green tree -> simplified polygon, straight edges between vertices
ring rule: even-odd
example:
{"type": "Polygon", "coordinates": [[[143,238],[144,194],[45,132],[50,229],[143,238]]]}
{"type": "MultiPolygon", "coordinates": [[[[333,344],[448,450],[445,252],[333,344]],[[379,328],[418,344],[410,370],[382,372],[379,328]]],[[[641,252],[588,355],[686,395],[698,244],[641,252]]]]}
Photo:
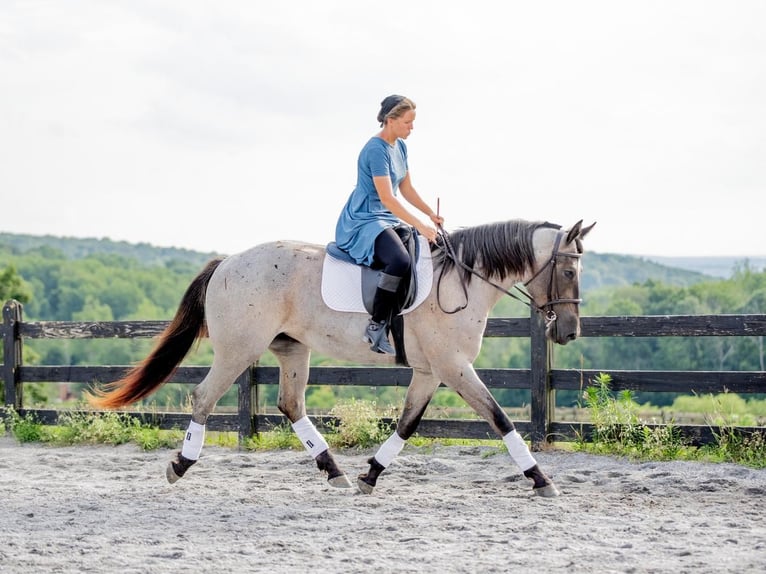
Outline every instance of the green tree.
{"type": "Polygon", "coordinates": [[[0,271],[0,304],[10,299],[14,299],[22,303],[27,303],[32,297],[32,291],[30,287],[18,273],[14,265],[8,265],[0,271]]]}

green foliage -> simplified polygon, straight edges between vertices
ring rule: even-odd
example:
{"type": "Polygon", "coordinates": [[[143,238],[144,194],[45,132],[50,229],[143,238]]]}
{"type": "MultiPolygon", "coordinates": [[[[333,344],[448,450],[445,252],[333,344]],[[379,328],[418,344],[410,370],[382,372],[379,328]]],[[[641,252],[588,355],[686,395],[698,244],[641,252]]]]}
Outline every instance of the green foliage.
{"type": "Polygon", "coordinates": [[[594,427],[590,442],[583,436],[575,443],[578,449],[601,453],[619,454],[642,459],[652,459],[669,460],[681,457],[688,450],[682,436],[672,422],[661,426],[650,426],[639,419],[638,406],[629,390],[614,394],[610,388],[611,378],[608,374],[600,373],[585,390],[583,397],[594,427]]]}
{"type": "Polygon", "coordinates": [[[4,268],[0,268],[0,305],[11,298],[23,303],[30,301],[32,297],[32,292],[31,288],[18,273],[14,265],[8,265],[4,268]]]}
{"type": "MultiPolygon", "coordinates": [[[[0,233],[0,296],[23,301],[25,321],[170,320],[189,282],[214,254],[97,239],[41,237],[0,233]]],[[[747,262],[736,266],[728,279],[722,280],[633,257],[609,254],[586,253],[584,258],[582,315],[630,315],[728,313],[766,313],[766,272],[753,269],[747,262]]],[[[719,370],[766,370],[766,348],[763,337],[659,337],[653,338],[607,337],[578,339],[564,347],[554,347],[554,367],[562,369],[719,370]]],[[[145,357],[151,347],[151,340],[33,340],[25,341],[24,356],[26,365],[132,365],[145,357]]],[[[306,406],[325,413],[338,402],[355,397],[386,405],[401,405],[401,388],[329,387],[309,387],[306,406]]],[[[485,339],[475,367],[529,368],[529,341],[525,338],[485,339]]],[[[187,385],[165,385],[142,407],[151,408],[185,404],[191,388],[187,385]]],[[[504,408],[529,405],[529,390],[497,389],[492,393],[504,408]]],[[[59,400],[57,391],[25,384],[25,403],[52,404],[59,400]]],[[[506,296],[493,311],[493,316],[529,317],[529,308],[506,296]]],[[[212,359],[211,347],[205,342],[184,361],[186,365],[208,365],[212,359]]],[[[460,398],[439,390],[431,404],[436,408],[465,407],[460,398]]],[[[652,393],[633,397],[659,406],[670,406],[678,395],[671,393],[652,393]]],[[[558,406],[575,406],[580,399],[575,390],[557,392],[558,406]]],[[[276,404],[277,386],[263,388],[262,404],[276,404]]],[[[236,404],[236,392],[230,392],[218,403],[223,407],[236,404]]],[[[747,400],[748,409],[766,409],[758,400],[764,400],[765,395],[747,400]]],[[[337,363],[315,356],[311,365],[337,363]]],[[[267,355],[260,364],[275,365],[273,358],[267,355]]],[[[84,385],[72,385],[77,394],[84,385]]]]}
{"type": "Polygon", "coordinates": [[[306,395],[306,405],[308,409],[319,410],[325,412],[329,411],[332,408],[336,401],[336,396],[332,386],[328,385],[320,385],[308,389],[306,395]]]}
{"type": "Polygon", "coordinates": [[[440,407],[445,408],[468,408],[468,406],[464,399],[457,394],[454,390],[447,388],[439,388],[434,394],[430,403],[429,404],[429,408],[433,407],[437,409],[440,407]]]}
{"type": "Polygon", "coordinates": [[[713,447],[706,447],[702,450],[709,455],[712,459],[723,462],[730,462],[758,468],[766,468],[766,432],[742,433],[732,426],[720,428],[722,429],[715,433],[717,444],[713,447]]]}
{"type": "Polygon", "coordinates": [[[636,414],[638,405],[634,402],[630,391],[622,391],[616,398],[610,387],[611,379],[609,375],[602,373],[592,382],[596,384],[586,387],[584,394],[585,406],[588,408],[595,428],[592,439],[597,442],[614,443],[620,444],[631,441],[632,437],[636,435],[639,422],[636,414]]]}
{"type": "Polygon", "coordinates": [[[584,270],[581,280],[581,290],[584,292],[603,287],[612,287],[627,286],[643,283],[648,280],[656,280],[666,284],[678,286],[686,286],[703,281],[709,278],[701,273],[682,269],[627,255],[594,253],[586,251],[583,257],[583,266],[584,270]]]}
{"type": "Polygon", "coordinates": [[[17,254],[30,253],[56,254],[62,258],[75,260],[92,257],[100,257],[106,260],[132,260],[139,261],[147,265],[190,265],[195,268],[200,267],[217,254],[213,253],[201,253],[185,249],[158,247],[145,243],[132,244],[124,241],[113,241],[108,239],[57,237],[48,235],[44,236],[4,233],[0,231],[0,247],[5,247],[9,252],[17,254]]]}
{"type": "Polygon", "coordinates": [[[4,424],[17,440],[22,443],[29,442],[36,442],[42,440],[45,434],[43,425],[30,413],[23,417],[11,407],[4,407],[3,412],[5,422],[4,424]]]}
{"type": "Polygon", "coordinates": [[[723,413],[718,409],[725,404],[741,404],[735,399],[723,399],[719,397],[690,397],[697,400],[687,408],[705,406],[720,429],[714,433],[717,443],[697,449],[689,446],[674,423],[656,426],[651,426],[641,421],[637,414],[637,406],[628,390],[615,395],[610,389],[611,377],[607,374],[601,373],[585,391],[584,398],[594,429],[592,437],[579,436],[575,445],[576,449],[601,454],[616,454],[646,460],[701,459],[731,462],[757,467],[766,467],[766,436],[763,432],[743,433],[731,423],[720,423],[727,419],[731,420],[731,412],[723,413]]]}
{"type": "Polygon", "coordinates": [[[123,414],[112,412],[97,413],[71,412],[64,411],[59,414],[58,421],[55,426],[42,425],[31,413],[22,417],[14,409],[4,408],[4,423],[19,442],[40,442],[61,446],[107,444],[114,445],[134,443],[146,450],[176,446],[183,437],[182,431],[162,431],[156,427],[143,424],[136,419],[123,414]]]}
{"type": "Polygon", "coordinates": [[[766,401],[746,400],[739,395],[727,393],[707,394],[699,396],[690,396],[686,395],[680,396],[675,399],[671,408],[676,412],[691,413],[700,413],[706,416],[708,424],[715,426],[755,426],[766,421],[757,421],[756,417],[751,409],[751,404],[754,408],[761,403],[766,403],[766,401]]]}
{"type": "Polygon", "coordinates": [[[56,435],[56,442],[63,445],[84,444],[105,444],[116,445],[128,443],[133,439],[136,429],[142,425],[137,420],[115,412],[106,412],[96,415],[84,413],[65,411],[59,414],[59,422],[56,435]]]}
{"type": "MultiPolygon", "coordinates": [[[[747,265],[737,268],[729,279],[714,279],[697,274],[687,275],[686,271],[672,277],[654,273],[634,258],[586,253],[583,276],[583,304],[580,311],[583,316],[621,316],[693,314],[766,313],[766,272],[753,270],[747,265]],[[586,280],[596,267],[620,280],[615,283],[586,286],[586,280]],[[632,260],[634,266],[647,272],[643,275],[629,271],[628,262],[632,260]],[[611,268],[602,264],[609,261],[620,266],[611,268]],[[636,278],[633,282],[622,280],[628,276],[636,278]]],[[[563,347],[555,345],[552,350],[555,369],[649,370],[707,370],[740,371],[766,370],[766,342],[763,337],[603,337],[599,338],[581,338],[563,347]]],[[[478,368],[529,368],[529,342],[523,338],[484,340],[481,352],[475,363],[478,368]]],[[[530,309],[509,298],[503,298],[491,313],[497,317],[529,317],[530,309]]],[[[502,406],[514,406],[528,401],[521,390],[504,390],[496,395],[502,406]]],[[[661,406],[670,405],[677,395],[673,393],[642,393],[639,400],[661,406]]],[[[575,392],[557,392],[557,405],[564,407],[576,406],[579,398],[575,392]]]]}

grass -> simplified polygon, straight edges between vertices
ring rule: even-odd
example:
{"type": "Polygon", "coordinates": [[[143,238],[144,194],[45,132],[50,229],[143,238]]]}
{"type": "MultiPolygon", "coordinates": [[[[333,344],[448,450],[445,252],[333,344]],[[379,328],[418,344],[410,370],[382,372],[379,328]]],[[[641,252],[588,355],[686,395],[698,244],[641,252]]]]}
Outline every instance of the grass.
{"type": "MultiPolygon", "coordinates": [[[[714,402],[708,415],[715,440],[713,444],[697,447],[691,446],[672,422],[658,425],[640,420],[639,409],[630,391],[615,393],[611,390],[611,376],[602,373],[593,380],[583,393],[583,401],[595,429],[590,437],[580,433],[572,443],[557,443],[557,448],[604,455],[619,455],[641,460],[690,460],[716,462],[731,462],[756,468],[766,468],[766,436],[760,432],[744,434],[723,413],[728,409],[725,396],[717,406],[714,402]]],[[[57,426],[43,425],[30,414],[23,417],[11,409],[5,409],[4,416],[0,418],[0,432],[9,432],[20,442],[40,442],[60,446],[83,444],[112,444],[134,443],[143,449],[178,448],[183,438],[183,429],[162,430],[123,414],[112,412],[97,413],[61,412],[57,426]]],[[[352,399],[340,402],[329,412],[339,421],[325,432],[328,443],[333,448],[351,448],[366,449],[381,444],[394,430],[393,424],[384,424],[383,419],[394,419],[391,409],[381,410],[372,402],[352,399]]],[[[248,450],[303,449],[289,422],[239,442],[236,432],[207,432],[205,444],[226,447],[241,447],[248,450]]],[[[481,456],[492,456],[506,451],[501,440],[425,438],[416,436],[407,441],[410,445],[426,449],[438,446],[488,446],[481,456]]]]}
{"type": "Polygon", "coordinates": [[[58,424],[54,426],[41,424],[31,413],[23,417],[14,410],[6,408],[3,426],[5,433],[9,431],[20,443],[33,442],[40,442],[57,446],[90,445],[98,444],[115,445],[134,443],[145,450],[177,446],[183,438],[183,432],[179,430],[164,430],[142,423],[136,419],[116,412],[107,412],[96,414],[65,411],[59,415],[58,424]]]}
{"type": "Polygon", "coordinates": [[[245,450],[272,450],[293,449],[297,450],[303,448],[302,444],[293,431],[289,423],[285,423],[275,427],[270,431],[266,432],[262,432],[253,437],[249,437],[244,440],[242,445],[245,450]]]}

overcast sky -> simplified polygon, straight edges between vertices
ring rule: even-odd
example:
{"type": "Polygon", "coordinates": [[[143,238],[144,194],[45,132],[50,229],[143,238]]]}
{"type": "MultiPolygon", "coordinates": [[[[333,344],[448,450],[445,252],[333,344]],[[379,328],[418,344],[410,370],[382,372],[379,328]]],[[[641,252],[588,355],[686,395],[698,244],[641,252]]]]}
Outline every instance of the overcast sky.
{"type": "Polygon", "coordinates": [[[586,241],[586,249],[601,253],[672,256],[766,255],[766,1],[748,1],[426,1],[302,0],[278,1],[100,0],[0,1],[0,231],[114,239],[230,254],[269,240],[300,239],[321,243],[332,240],[336,218],[355,183],[357,153],[378,128],[375,119],[381,99],[392,92],[407,95],[417,103],[415,129],[408,141],[412,179],[422,196],[434,206],[438,196],[447,229],[515,218],[549,220],[567,227],[580,219],[598,224],[586,241]]]}

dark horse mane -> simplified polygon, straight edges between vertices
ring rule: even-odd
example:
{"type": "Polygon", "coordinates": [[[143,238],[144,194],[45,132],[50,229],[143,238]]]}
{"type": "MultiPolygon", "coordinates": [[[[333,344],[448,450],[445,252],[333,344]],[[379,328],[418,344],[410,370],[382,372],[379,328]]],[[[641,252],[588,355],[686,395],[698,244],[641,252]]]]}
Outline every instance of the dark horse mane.
{"type": "MultiPolygon", "coordinates": [[[[533,222],[516,219],[510,221],[485,224],[473,227],[461,228],[448,234],[448,239],[460,261],[470,268],[481,268],[486,276],[495,276],[501,281],[511,274],[521,275],[534,267],[535,257],[532,240],[534,232],[540,228],[560,229],[561,226],[547,222],[533,222]]],[[[455,262],[448,256],[442,239],[438,245],[432,247],[435,270],[443,267],[443,272],[447,272],[455,266],[455,262]]],[[[467,283],[472,277],[470,272],[461,269],[467,283]]]]}

